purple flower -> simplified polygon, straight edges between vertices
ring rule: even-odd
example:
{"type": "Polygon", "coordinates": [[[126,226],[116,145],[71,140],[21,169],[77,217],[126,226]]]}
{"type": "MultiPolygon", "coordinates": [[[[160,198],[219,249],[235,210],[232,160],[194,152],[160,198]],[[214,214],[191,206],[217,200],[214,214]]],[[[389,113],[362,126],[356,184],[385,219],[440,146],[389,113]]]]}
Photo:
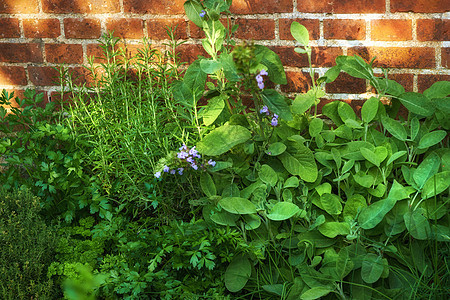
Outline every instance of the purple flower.
{"type": "Polygon", "coordinates": [[[203,9],[199,15],[199,16],[203,18],[205,15],[206,13],[203,9]]]}
{"type": "Polygon", "coordinates": [[[260,89],[264,89],[264,83],[262,82],[258,82],[257,84],[260,89]]]}
{"type": "Polygon", "coordinates": [[[263,82],[264,80],[262,76],[264,75],[268,75],[267,71],[265,71],[264,69],[260,71],[258,75],[256,75],[255,79],[256,79],[258,87],[261,89],[265,88],[264,87],[264,82],[263,82]]]}
{"type": "Polygon", "coordinates": [[[194,163],[194,161],[193,157],[190,157],[190,156],[185,160],[190,163],[194,163]]]}
{"type": "Polygon", "coordinates": [[[271,125],[275,127],[276,126],[278,125],[278,116],[275,114],[271,121],[271,125]]]}
{"type": "Polygon", "coordinates": [[[161,172],[157,172],[153,175],[157,178],[160,178],[161,174],[161,172]]]}
{"type": "Polygon", "coordinates": [[[259,74],[262,75],[268,75],[267,71],[263,69],[262,69],[259,74]]]}
{"type": "Polygon", "coordinates": [[[209,159],[208,164],[214,167],[216,164],[216,162],[211,159],[209,159]]]}
{"type": "Polygon", "coordinates": [[[190,155],[186,152],[182,151],[178,153],[177,152],[177,157],[180,159],[184,159],[188,157],[190,155]]]}
{"type": "Polygon", "coordinates": [[[257,74],[255,78],[258,83],[264,82],[263,81],[263,76],[262,78],[261,74],[257,74]]]}
{"type": "Polygon", "coordinates": [[[191,166],[194,170],[198,170],[198,166],[194,163],[192,163],[191,166]]]}
{"type": "Polygon", "coordinates": [[[167,173],[168,173],[170,169],[166,164],[163,169],[164,172],[167,173]]]}
{"type": "Polygon", "coordinates": [[[260,115],[261,114],[265,113],[267,115],[271,114],[269,113],[269,109],[268,108],[265,104],[260,111],[260,115]]]}
{"type": "Polygon", "coordinates": [[[184,144],[183,143],[182,147],[179,148],[180,151],[185,150],[187,150],[188,149],[186,145],[184,144]]]}
{"type": "Polygon", "coordinates": [[[179,175],[183,175],[184,168],[180,167],[182,168],[178,168],[178,171],[179,175]]]}
{"type": "Polygon", "coordinates": [[[198,152],[199,151],[195,150],[195,147],[197,146],[195,146],[189,150],[189,154],[193,156],[195,156],[198,152]]]}
{"type": "Polygon", "coordinates": [[[170,170],[170,174],[174,175],[176,172],[174,169],[172,170],[170,170]]]}

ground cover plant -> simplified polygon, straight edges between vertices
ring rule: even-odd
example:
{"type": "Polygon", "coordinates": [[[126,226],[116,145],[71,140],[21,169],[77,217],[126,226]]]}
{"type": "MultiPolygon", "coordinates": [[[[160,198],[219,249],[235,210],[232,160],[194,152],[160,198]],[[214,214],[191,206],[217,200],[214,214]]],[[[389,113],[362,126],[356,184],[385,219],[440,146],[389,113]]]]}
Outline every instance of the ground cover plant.
{"type": "MultiPolygon", "coordinates": [[[[40,95],[28,90],[16,109],[11,105],[13,95],[3,92],[0,104],[10,106],[11,113],[0,107],[1,127],[0,154],[4,160],[0,178],[6,192],[21,195],[24,190],[39,197],[42,208],[41,215],[54,235],[54,259],[40,266],[48,275],[40,282],[60,288],[49,298],[85,299],[446,299],[449,293],[449,179],[448,120],[450,82],[438,82],[422,93],[406,92],[402,86],[389,78],[387,71],[378,75],[369,63],[359,57],[339,56],[334,66],[319,78],[310,64],[311,90],[290,100],[275,87],[287,83],[280,57],[266,47],[247,42],[236,45],[231,36],[238,28],[230,23],[230,1],[189,1],[185,3],[186,15],[206,33],[201,42],[207,55],[184,67],[179,61],[176,50],[179,43],[172,38],[165,51],[156,50],[144,39],[142,50],[131,56],[113,35],[101,39],[104,54],[101,60],[92,60],[89,68],[93,81],[80,85],[62,68],[61,73],[62,102],[51,102],[42,108],[40,95]],[[335,80],[342,72],[368,81],[376,92],[364,104],[358,114],[344,101],[332,101],[318,111],[318,105],[325,94],[323,86],[335,80]]],[[[308,31],[300,23],[292,22],[291,32],[298,46],[294,51],[311,59],[308,31]]]]}

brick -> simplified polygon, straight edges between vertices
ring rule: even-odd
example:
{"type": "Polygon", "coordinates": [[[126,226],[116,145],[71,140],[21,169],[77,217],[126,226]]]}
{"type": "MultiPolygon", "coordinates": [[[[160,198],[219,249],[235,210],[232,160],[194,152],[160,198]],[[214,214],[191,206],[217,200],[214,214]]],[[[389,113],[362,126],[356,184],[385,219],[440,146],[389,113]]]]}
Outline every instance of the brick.
{"type": "Polygon", "coordinates": [[[287,80],[287,84],[285,85],[281,85],[281,90],[284,92],[307,93],[306,92],[312,88],[312,81],[310,76],[308,72],[301,72],[287,71],[286,74],[287,80]]]}
{"type": "Polygon", "coordinates": [[[184,14],[184,4],[185,0],[129,0],[124,2],[124,8],[125,12],[129,12],[139,14],[162,14],[167,15],[180,14],[184,14]]]}
{"type": "Polygon", "coordinates": [[[205,34],[203,30],[196,25],[191,21],[189,21],[190,35],[190,37],[196,39],[200,39],[205,38],[205,34]]]}
{"type": "Polygon", "coordinates": [[[426,74],[419,74],[418,77],[418,92],[421,93],[430,87],[436,82],[441,81],[450,81],[450,75],[442,75],[436,74],[438,75],[426,74]]]}
{"type": "Polygon", "coordinates": [[[0,29],[1,27],[0,34],[0,38],[15,38],[20,37],[20,33],[19,20],[14,18],[0,18],[0,29]]]}
{"type": "Polygon", "coordinates": [[[450,10],[450,2],[447,0],[419,0],[413,1],[395,0],[391,0],[390,3],[391,8],[391,12],[405,12],[428,13],[439,13],[446,12],[450,10]]]}
{"type": "Polygon", "coordinates": [[[187,39],[187,23],[184,19],[176,18],[178,19],[172,18],[174,19],[155,19],[147,21],[148,35],[150,39],[158,40],[169,39],[169,37],[166,31],[167,25],[173,29],[177,28],[176,29],[173,36],[177,39],[187,39]]]}
{"type": "Polygon", "coordinates": [[[61,35],[60,27],[60,23],[58,19],[26,19],[23,21],[24,33],[25,37],[30,38],[56,38],[61,35]]]}
{"type": "Polygon", "coordinates": [[[320,13],[348,14],[355,13],[384,13],[386,9],[385,8],[385,0],[301,0],[303,1],[298,1],[297,8],[299,12],[320,13]]]}
{"type": "MultiPolygon", "coordinates": [[[[343,54],[341,49],[337,47],[313,47],[312,50],[312,67],[330,67],[335,65],[336,57],[343,54]]],[[[306,54],[299,54],[293,51],[295,47],[280,47],[271,47],[272,50],[280,56],[281,61],[284,66],[299,67],[309,67],[307,56],[306,54]]]]}
{"type": "Polygon", "coordinates": [[[90,71],[83,67],[72,67],[68,70],[73,82],[77,85],[81,85],[86,84],[87,87],[92,87],[94,82],[92,74],[90,71]]]}
{"type": "Polygon", "coordinates": [[[273,0],[269,1],[265,0],[234,0],[230,9],[231,13],[236,14],[255,14],[274,13],[293,12],[293,1],[289,0],[273,0]]]}
{"type": "Polygon", "coordinates": [[[100,38],[101,34],[101,27],[100,20],[96,19],[80,18],[65,18],[64,21],[64,29],[66,38],[80,39],[96,39],[100,38]]]}
{"type": "Polygon", "coordinates": [[[201,45],[185,44],[184,44],[177,47],[177,51],[180,55],[180,61],[182,62],[186,62],[189,64],[196,60],[198,57],[200,55],[208,57],[209,55],[206,53],[201,45]]]}
{"type": "Polygon", "coordinates": [[[446,19],[445,20],[441,19],[422,19],[417,21],[417,37],[419,41],[450,41],[450,20],[446,19]]]}
{"type": "Polygon", "coordinates": [[[340,19],[324,19],[324,38],[327,39],[352,40],[364,40],[366,36],[366,25],[364,20],[340,19]]]}
{"type": "Polygon", "coordinates": [[[449,69],[450,69],[450,48],[442,48],[441,51],[441,61],[442,67],[449,69]]]}
{"type": "Polygon", "coordinates": [[[39,12],[38,5],[38,0],[3,0],[1,1],[0,2],[0,13],[12,14],[17,13],[37,13],[39,12]]]}
{"type": "Polygon", "coordinates": [[[0,43],[0,62],[25,63],[30,63],[35,62],[33,63],[43,62],[43,58],[41,49],[39,45],[40,44],[32,43],[25,44],[21,43],[0,43]]]}
{"type": "Polygon", "coordinates": [[[291,34],[290,29],[292,22],[295,21],[305,26],[309,33],[310,39],[311,40],[315,40],[319,39],[320,35],[319,28],[319,20],[315,19],[302,19],[296,18],[298,19],[280,19],[279,22],[279,31],[280,39],[285,40],[294,40],[294,39],[291,34]]]}
{"type": "Polygon", "coordinates": [[[53,63],[67,63],[69,64],[74,63],[78,63],[78,64],[83,62],[83,50],[81,45],[77,44],[46,44],[45,49],[47,61],[53,63]]]}
{"type": "Polygon", "coordinates": [[[27,79],[25,69],[24,67],[16,66],[0,66],[0,85],[27,85],[27,79]]]}
{"type": "Polygon", "coordinates": [[[404,41],[412,39],[412,20],[397,20],[381,19],[376,20],[371,20],[371,39],[377,41],[404,41]]]}
{"type": "Polygon", "coordinates": [[[42,0],[42,8],[45,13],[89,13],[113,13],[120,12],[119,0],[42,0]]]}
{"type": "Polygon", "coordinates": [[[241,39],[256,40],[270,40],[275,38],[274,29],[275,31],[275,24],[274,20],[260,19],[239,19],[236,23],[240,26],[234,36],[241,39]]]}
{"type": "Polygon", "coordinates": [[[388,74],[388,79],[394,80],[400,84],[404,87],[406,92],[410,92],[413,91],[413,79],[414,75],[412,74],[388,74]]]}
{"type": "Polygon", "coordinates": [[[28,70],[30,81],[36,86],[58,86],[59,84],[58,82],[59,72],[55,69],[51,67],[46,67],[28,66],[28,70]]]}
{"type": "Polygon", "coordinates": [[[341,72],[334,82],[326,84],[325,89],[327,93],[341,93],[360,94],[366,92],[366,81],[363,79],[353,77],[345,73],[341,72]]]}
{"type": "Polygon", "coordinates": [[[140,39],[144,37],[143,28],[144,24],[142,19],[132,18],[126,18],[122,19],[111,19],[107,21],[107,31],[112,31],[115,37],[133,39],[140,39]]]}
{"type": "Polygon", "coordinates": [[[356,47],[348,49],[348,55],[352,56],[352,55],[356,54],[362,57],[367,61],[370,61],[375,55],[376,57],[374,64],[375,67],[392,68],[406,68],[427,69],[431,69],[435,67],[435,54],[433,48],[425,47],[356,47]]]}

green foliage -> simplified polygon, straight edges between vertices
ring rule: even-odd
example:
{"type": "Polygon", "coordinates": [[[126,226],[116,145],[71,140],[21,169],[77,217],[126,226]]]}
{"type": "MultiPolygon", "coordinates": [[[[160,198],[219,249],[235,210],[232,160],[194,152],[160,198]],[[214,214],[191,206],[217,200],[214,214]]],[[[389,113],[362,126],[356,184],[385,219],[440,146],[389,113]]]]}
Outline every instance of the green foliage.
{"type": "Polygon", "coordinates": [[[0,186],[0,299],[57,299],[59,293],[57,285],[47,277],[47,269],[53,260],[55,241],[57,235],[55,229],[46,225],[41,216],[39,199],[28,191],[20,190],[7,191],[0,186]]]}

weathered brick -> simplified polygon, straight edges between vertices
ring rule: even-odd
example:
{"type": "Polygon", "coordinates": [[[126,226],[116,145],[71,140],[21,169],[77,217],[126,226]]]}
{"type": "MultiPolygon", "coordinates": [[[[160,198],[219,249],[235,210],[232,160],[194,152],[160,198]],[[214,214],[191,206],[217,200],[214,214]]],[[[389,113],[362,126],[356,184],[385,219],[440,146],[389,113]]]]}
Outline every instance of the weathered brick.
{"type": "Polygon", "coordinates": [[[30,80],[34,85],[39,86],[57,86],[58,84],[58,78],[59,74],[58,71],[51,67],[46,67],[28,66],[28,71],[30,80]]]}
{"type": "Polygon", "coordinates": [[[258,40],[270,40],[275,38],[274,29],[275,31],[275,23],[273,20],[261,19],[240,19],[236,22],[239,26],[239,27],[235,35],[236,37],[241,39],[258,40]]]}
{"type": "Polygon", "coordinates": [[[89,60],[92,57],[94,57],[94,62],[97,63],[105,62],[103,49],[100,46],[102,45],[98,44],[88,44],[86,47],[86,56],[89,60]]]}
{"type": "Polygon", "coordinates": [[[324,19],[324,35],[325,39],[355,40],[361,40],[365,39],[366,35],[366,25],[364,20],[342,19],[324,19]]]}
{"type": "Polygon", "coordinates": [[[400,84],[404,87],[406,92],[410,92],[413,91],[413,81],[414,75],[412,74],[388,74],[388,79],[394,80],[400,84]]]}
{"type": "Polygon", "coordinates": [[[450,69],[450,48],[442,48],[441,51],[441,61],[442,67],[449,69],[450,69]]]}
{"type": "Polygon", "coordinates": [[[39,45],[40,44],[32,43],[25,44],[21,43],[0,43],[0,62],[26,63],[33,62],[37,63],[38,62],[43,62],[43,58],[41,49],[39,45]]]}
{"type": "Polygon", "coordinates": [[[184,4],[185,0],[128,0],[124,2],[124,8],[125,12],[128,12],[140,14],[163,14],[167,15],[180,14],[184,14],[184,4]]]}
{"type": "Polygon", "coordinates": [[[39,12],[38,5],[38,0],[4,0],[0,1],[0,13],[7,13],[5,14],[14,13],[37,13],[39,12]]]}
{"type": "Polygon", "coordinates": [[[419,41],[450,41],[450,20],[446,19],[445,20],[441,19],[421,19],[417,21],[417,37],[419,41]]]}
{"type": "Polygon", "coordinates": [[[101,34],[101,25],[99,19],[75,18],[65,18],[64,21],[64,29],[66,38],[82,39],[96,39],[100,38],[101,34]]]}
{"type": "Polygon", "coordinates": [[[371,39],[378,41],[404,41],[412,39],[412,20],[383,19],[376,20],[371,20],[371,39]]]}
{"type": "Polygon", "coordinates": [[[337,14],[354,13],[384,13],[386,9],[385,8],[385,0],[359,0],[357,1],[353,0],[303,0],[298,2],[297,6],[299,12],[322,13],[333,13],[337,14]]]}
{"type": "Polygon", "coordinates": [[[107,21],[107,27],[106,25],[108,31],[113,31],[114,36],[123,38],[136,39],[140,39],[144,37],[143,26],[144,24],[142,19],[132,18],[126,18],[122,19],[111,19],[107,21]]]}
{"type": "Polygon", "coordinates": [[[1,27],[0,34],[0,38],[15,38],[20,37],[20,33],[19,20],[15,18],[0,18],[0,29],[1,27]]]}
{"type": "Polygon", "coordinates": [[[181,62],[184,62],[191,63],[197,59],[198,55],[207,56],[209,55],[205,52],[205,51],[201,45],[185,44],[178,46],[177,49],[177,53],[179,53],[181,62]]]}
{"type": "Polygon", "coordinates": [[[346,73],[341,72],[334,82],[326,84],[325,89],[327,93],[341,93],[360,94],[366,92],[366,83],[364,79],[356,78],[351,76],[346,73]]]}
{"type": "Polygon", "coordinates": [[[274,0],[270,1],[264,0],[234,0],[230,9],[233,14],[253,14],[270,13],[274,13],[293,12],[293,1],[289,0],[274,0]]]}
{"type": "Polygon", "coordinates": [[[430,69],[435,68],[435,56],[433,48],[425,47],[356,47],[348,49],[348,55],[352,55],[356,54],[362,57],[367,61],[370,61],[375,55],[376,57],[374,64],[375,67],[392,68],[407,68],[430,69]]]}
{"type": "MultiPolygon", "coordinates": [[[[335,65],[335,61],[336,57],[343,54],[341,48],[335,47],[313,47],[312,50],[312,59],[311,57],[313,67],[330,67],[335,65]]],[[[295,47],[280,47],[270,47],[274,52],[278,54],[284,66],[299,67],[309,67],[307,56],[306,54],[299,54],[293,51],[295,47]]]]}
{"type": "Polygon", "coordinates": [[[87,88],[88,87],[92,86],[94,82],[92,74],[90,71],[83,67],[70,67],[68,71],[71,78],[76,85],[81,85],[86,84],[87,88]]]}
{"type": "Polygon", "coordinates": [[[430,87],[436,82],[441,81],[450,81],[450,75],[446,75],[436,74],[437,75],[429,74],[419,74],[418,77],[418,92],[421,93],[430,87]]]}
{"type": "Polygon", "coordinates": [[[169,37],[166,31],[167,26],[173,29],[177,28],[174,33],[174,37],[177,39],[187,39],[187,23],[184,19],[176,18],[172,18],[170,19],[155,19],[147,21],[148,34],[148,38],[157,40],[168,39],[169,37]]]}
{"type": "Polygon", "coordinates": [[[391,0],[390,3],[391,8],[391,12],[405,12],[428,13],[437,13],[450,11],[450,2],[447,0],[417,0],[413,1],[395,0],[391,0]]]}
{"type": "Polygon", "coordinates": [[[190,35],[190,37],[196,39],[200,39],[205,38],[205,34],[203,30],[196,25],[191,21],[189,21],[190,35]]]}
{"type": "MultiPolygon", "coordinates": [[[[310,76],[308,72],[301,72],[287,71],[286,74],[287,80],[287,84],[285,85],[281,85],[281,89],[284,93],[285,92],[306,93],[312,86],[312,81],[310,76]]],[[[316,78],[317,80],[317,75],[316,78]]]]}
{"type": "Polygon", "coordinates": [[[0,66],[0,85],[27,85],[27,80],[26,73],[24,67],[16,66],[0,66]]]}
{"type": "Polygon", "coordinates": [[[279,22],[279,31],[280,39],[285,40],[294,40],[294,39],[291,34],[290,29],[292,22],[296,21],[297,22],[304,26],[305,26],[309,33],[310,39],[311,40],[315,40],[319,39],[320,35],[319,28],[319,20],[315,19],[302,19],[296,18],[298,19],[280,19],[279,22]]]}
{"type": "Polygon", "coordinates": [[[120,12],[119,0],[42,0],[42,8],[45,13],[89,13],[111,13],[120,12]]]}
{"type": "Polygon", "coordinates": [[[23,21],[24,33],[25,37],[30,38],[56,38],[61,35],[60,27],[60,23],[58,19],[26,19],[23,21]]]}
{"type": "Polygon", "coordinates": [[[83,50],[81,45],[77,44],[46,44],[45,49],[47,61],[53,63],[83,63],[83,50]]]}

